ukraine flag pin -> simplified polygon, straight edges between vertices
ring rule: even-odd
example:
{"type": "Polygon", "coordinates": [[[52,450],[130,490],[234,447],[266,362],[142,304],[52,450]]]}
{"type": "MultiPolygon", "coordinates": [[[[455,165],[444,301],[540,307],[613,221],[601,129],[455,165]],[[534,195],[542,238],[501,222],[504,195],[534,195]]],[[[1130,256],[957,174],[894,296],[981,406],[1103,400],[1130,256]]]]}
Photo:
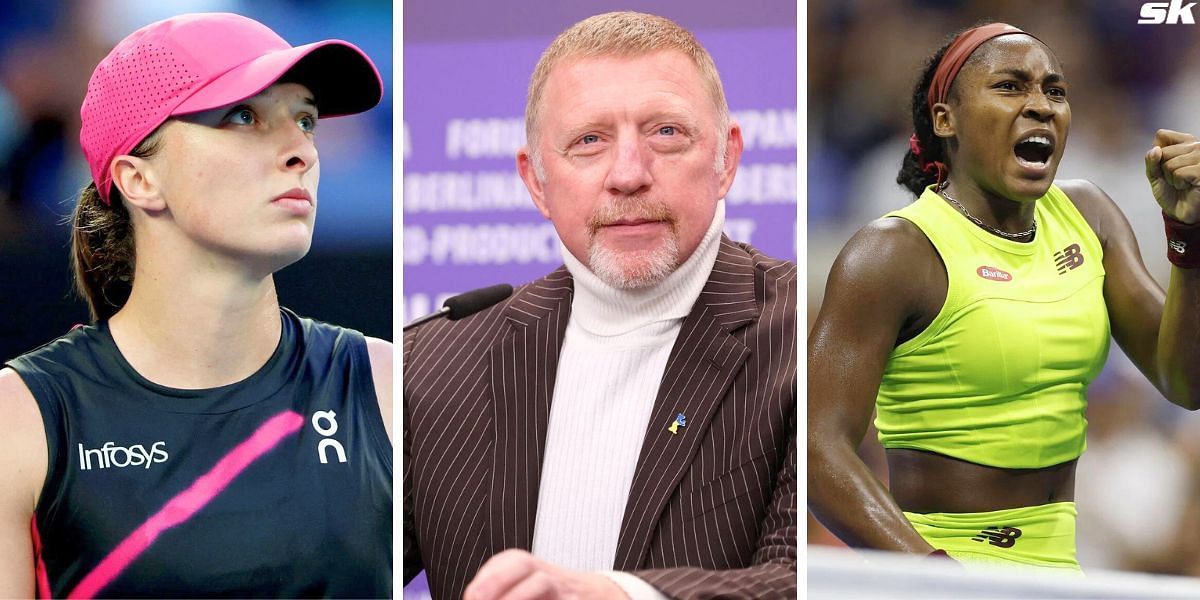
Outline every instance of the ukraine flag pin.
{"type": "Polygon", "coordinates": [[[668,431],[669,431],[673,434],[678,434],[678,428],[686,426],[686,416],[682,413],[678,413],[673,423],[668,427],[668,431]]]}

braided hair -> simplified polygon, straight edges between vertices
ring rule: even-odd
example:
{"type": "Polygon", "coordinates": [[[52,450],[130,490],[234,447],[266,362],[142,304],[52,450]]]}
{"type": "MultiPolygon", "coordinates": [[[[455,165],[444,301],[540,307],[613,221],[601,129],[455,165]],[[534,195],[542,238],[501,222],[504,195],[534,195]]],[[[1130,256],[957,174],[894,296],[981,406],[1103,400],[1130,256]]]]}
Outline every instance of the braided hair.
{"type": "MultiPolygon", "coordinates": [[[[949,164],[945,141],[937,136],[933,130],[932,117],[929,105],[929,90],[939,65],[947,51],[955,39],[964,32],[985,24],[985,22],[958,31],[950,35],[945,42],[928,60],[911,96],[911,110],[914,132],[909,149],[905,154],[896,182],[909,190],[916,196],[920,196],[927,187],[938,181],[938,170],[933,163],[949,164]]],[[[967,62],[975,61],[980,54],[976,53],[967,62]]]]}

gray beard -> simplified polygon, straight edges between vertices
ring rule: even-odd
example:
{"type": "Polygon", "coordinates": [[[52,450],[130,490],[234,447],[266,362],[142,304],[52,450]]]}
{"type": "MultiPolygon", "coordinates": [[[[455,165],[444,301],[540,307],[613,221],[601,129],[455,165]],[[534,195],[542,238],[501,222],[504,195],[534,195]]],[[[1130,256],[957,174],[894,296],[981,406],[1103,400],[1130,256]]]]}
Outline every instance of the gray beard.
{"type": "Polygon", "coordinates": [[[589,246],[589,268],[600,280],[612,287],[623,290],[631,290],[652,287],[665,279],[679,267],[679,253],[676,237],[673,232],[664,239],[660,246],[652,250],[635,252],[616,252],[594,241],[589,246]]]}

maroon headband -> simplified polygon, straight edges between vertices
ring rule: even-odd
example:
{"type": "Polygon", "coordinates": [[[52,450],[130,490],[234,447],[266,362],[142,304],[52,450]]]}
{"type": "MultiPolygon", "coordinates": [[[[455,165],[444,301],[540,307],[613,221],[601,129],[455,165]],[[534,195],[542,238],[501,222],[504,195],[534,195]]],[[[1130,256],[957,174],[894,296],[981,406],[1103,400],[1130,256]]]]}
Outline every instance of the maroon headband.
{"type": "Polygon", "coordinates": [[[945,102],[951,85],[964,64],[979,46],[996,37],[1013,34],[1022,34],[1037,38],[1011,25],[1003,23],[993,23],[964,31],[955,38],[948,47],[937,67],[928,92],[928,105],[930,109],[935,103],[945,102]]]}
{"type": "MultiPolygon", "coordinates": [[[[1037,38],[1018,28],[1004,23],[992,23],[962,32],[950,43],[936,69],[928,92],[927,107],[931,109],[934,104],[946,102],[951,85],[964,64],[979,46],[996,37],[1013,34],[1022,34],[1037,38]]],[[[915,132],[910,139],[910,148],[917,157],[923,170],[927,172],[937,169],[937,185],[940,186],[948,169],[941,161],[928,161],[922,158],[917,136],[915,132]]]]}

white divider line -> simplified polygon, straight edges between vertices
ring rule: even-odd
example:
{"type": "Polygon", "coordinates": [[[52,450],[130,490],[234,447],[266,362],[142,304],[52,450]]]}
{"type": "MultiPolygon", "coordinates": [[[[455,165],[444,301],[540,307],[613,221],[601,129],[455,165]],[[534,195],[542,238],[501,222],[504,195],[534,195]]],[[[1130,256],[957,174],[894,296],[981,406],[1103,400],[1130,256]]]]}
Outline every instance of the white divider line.
{"type": "Polygon", "coordinates": [[[844,600],[886,599],[890,600],[927,599],[1032,599],[1147,600],[1200,599],[1200,579],[1118,571],[1090,570],[1083,576],[1057,574],[1040,569],[971,565],[966,568],[952,563],[887,552],[852,550],[809,545],[807,549],[807,598],[811,600],[829,599],[844,600]]]}

